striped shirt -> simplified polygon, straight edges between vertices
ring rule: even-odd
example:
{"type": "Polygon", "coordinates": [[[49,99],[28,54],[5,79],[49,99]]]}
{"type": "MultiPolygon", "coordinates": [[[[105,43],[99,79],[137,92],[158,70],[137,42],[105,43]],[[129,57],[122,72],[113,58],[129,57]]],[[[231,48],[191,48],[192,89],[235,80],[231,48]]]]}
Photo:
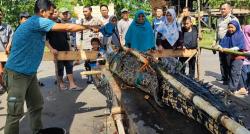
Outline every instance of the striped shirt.
{"type": "Polygon", "coordinates": [[[3,23],[1,24],[0,25],[0,52],[4,52],[7,45],[11,39],[13,35],[13,31],[10,25],[3,23]]]}

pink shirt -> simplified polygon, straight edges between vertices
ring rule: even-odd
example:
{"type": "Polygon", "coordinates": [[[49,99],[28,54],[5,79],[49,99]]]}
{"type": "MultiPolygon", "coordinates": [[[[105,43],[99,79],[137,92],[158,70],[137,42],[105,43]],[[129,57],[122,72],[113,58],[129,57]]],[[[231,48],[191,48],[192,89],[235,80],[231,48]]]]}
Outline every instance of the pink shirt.
{"type": "MultiPolygon", "coordinates": [[[[249,54],[250,52],[250,25],[245,25],[247,26],[244,26],[242,30],[243,30],[244,37],[245,47],[245,51],[246,49],[249,54]]],[[[250,65],[250,59],[248,58],[246,58],[243,63],[245,65],[250,65]]]]}

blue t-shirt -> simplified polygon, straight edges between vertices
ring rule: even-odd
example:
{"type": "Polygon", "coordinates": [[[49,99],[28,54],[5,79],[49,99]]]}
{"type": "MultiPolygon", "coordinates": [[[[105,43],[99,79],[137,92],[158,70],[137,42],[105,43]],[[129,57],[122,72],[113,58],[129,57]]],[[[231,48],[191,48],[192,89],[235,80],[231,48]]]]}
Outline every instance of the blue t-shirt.
{"type": "Polygon", "coordinates": [[[153,29],[156,30],[159,25],[164,22],[166,18],[163,16],[162,17],[158,19],[159,18],[154,18],[153,23],[153,29]]]}
{"type": "Polygon", "coordinates": [[[10,70],[28,75],[32,75],[36,73],[39,66],[41,62],[43,56],[45,43],[46,39],[46,32],[49,32],[51,28],[56,24],[51,20],[37,16],[32,16],[24,23],[19,26],[13,36],[11,52],[5,67],[10,70]]]}

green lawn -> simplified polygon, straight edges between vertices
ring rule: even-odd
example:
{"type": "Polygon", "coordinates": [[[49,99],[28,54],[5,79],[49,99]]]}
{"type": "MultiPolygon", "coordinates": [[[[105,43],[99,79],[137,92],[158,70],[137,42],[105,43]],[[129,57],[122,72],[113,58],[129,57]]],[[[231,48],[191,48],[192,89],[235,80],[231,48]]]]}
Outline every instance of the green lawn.
{"type": "Polygon", "coordinates": [[[213,42],[215,35],[215,31],[213,30],[207,29],[203,29],[202,34],[202,40],[200,41],[200,45],[205,46],[211,46],[211,45],[213,42]]]}

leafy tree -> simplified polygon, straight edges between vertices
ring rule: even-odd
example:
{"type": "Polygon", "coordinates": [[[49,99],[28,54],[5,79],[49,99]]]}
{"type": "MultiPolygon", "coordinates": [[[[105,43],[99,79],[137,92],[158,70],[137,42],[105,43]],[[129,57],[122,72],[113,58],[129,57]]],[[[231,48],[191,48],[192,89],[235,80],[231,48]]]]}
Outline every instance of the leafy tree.
{"type": "Polygon", "coordinates": [[[33,0],[0,0],[0,6],[4,13],[5,14],[4,19],[5,22],[12,25],[14,27],[16,27],[18,24],[19,17],[19,13],[22,12],[26,11],[30,13],[31,15],[33,12],[33,8],[35,1],[33,0]]]}
{"type": "MultiPolygon", "coordinates": [[[[117,16],[120,16],[120,10],[123,8],[128,8],[131,12],[132,16],[138,9],[144,9],[148,15],[151,13],[151,9],[150,5],[149,0],[50,0],[53,1],[55,3],[58,8],[65,7],[71,10],[73,10],[73,7],[77,5],[77,4],[82,5],[98,5],[105,4],[114,3],[117,16]]],[[[5,14],[5,19],[3,20],[14,27],[16,27],[18,26],[19,14],[21,12],[27,11],[28,12],[32,15],[35,2],[35,0],[0,0],[0,8],[2,8],[5,14]]]]}

